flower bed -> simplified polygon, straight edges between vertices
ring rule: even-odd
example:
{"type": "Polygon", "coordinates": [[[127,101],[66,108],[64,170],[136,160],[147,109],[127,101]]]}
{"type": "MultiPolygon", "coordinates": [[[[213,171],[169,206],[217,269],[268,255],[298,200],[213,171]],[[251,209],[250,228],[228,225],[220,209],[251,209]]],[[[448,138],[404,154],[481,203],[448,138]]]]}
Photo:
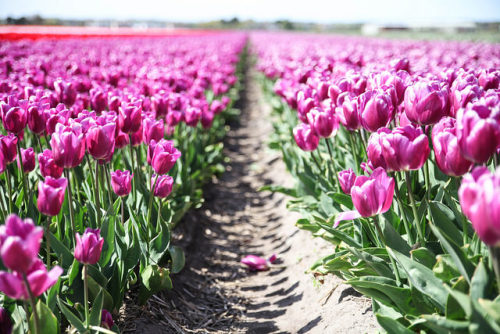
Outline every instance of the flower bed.
{"type": "Polygon", "coordinates": [[[13,320],[15,332],[54,333],[64,330],[69,324],[80,332],[101,332],[118,331],[111,318],[121,307],[125,292],[133,285],[139,285],[139,303],[143,303],[155,292],[173,287],[169,275],[179,272],[184,264],[184,252],[170,242],[171,233],[189,207],[200,207],[203,200],[201,186],[215,174],[222,172],[222,139],[226,130],[225,120],[238,115],[231,105],[238,97],[241,68],[240,56],[246,42],[242,34],[215,34],[203,36],[167,38],[46,39],[2,42],[0,46],[0,101],[2,124],[0,139],[0,220],[6,224],[0,226],[0,253],[2,260],[0,280],[2,324],[13,320]]]}
{"type": "Polygon", "coordinates": [[[296,187],[265,186],[264,190],[280,191],[292,197],[287,206],[303,215],[296,226],[332,242],[332,254],[316,262],[310,269],[315,275],[336,274],[357,290],[373,300],[373,310],[381,326],[390,333],[424,332],[429,333],[500,333],[499,297],[499,252],[498,204],[500,170],[496,170],[500,145],[500,46],[480,43],[392,41],[351,37],[281,34],[252,34],[265,93],[274,110],[276,132],[270,143],[272,148],[280,149],[288,169],[296,180],[296,187]]]}

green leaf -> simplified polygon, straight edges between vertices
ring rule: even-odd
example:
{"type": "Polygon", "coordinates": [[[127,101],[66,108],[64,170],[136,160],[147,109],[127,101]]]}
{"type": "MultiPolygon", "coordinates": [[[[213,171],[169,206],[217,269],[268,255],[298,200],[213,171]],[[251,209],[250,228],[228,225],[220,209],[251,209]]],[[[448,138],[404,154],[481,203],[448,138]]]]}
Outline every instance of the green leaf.
{"type": "Polygon", "coordinates": [[[436,258],[435,254],[431,252],[428,248],[422,247],[418,248],[410,251],[411,256],[412,260],[416,261],[426,266],[427,268],[432,269],[436,262],[436,258]]]}
{"type": "MultiPolygon", "coordinates": [[[[35,307],[38,315],[40,330],[42,331],[39,333],[59,333],[59,329],[58,320],[47,305],[45,305],[40,299],[35,307]]],[[[35,334],[35,326],[34,315],[32,314],[30,318],[29,324],[30,332],[35,334]]]]}
{"type": "Polygon", "coordinates": [[[67,269],[71,264],[74,260],[74,257],[71,251],[57,238],[50,232],[49,231],[48,236],[50,240],[51,247],[54,252],[58,255],[61,260],[61,266],[65,269],[67,269]]]}
{"type": "Polygon", "coordinates": [[[106,266],[111,258],[114,252],[115,238],[115,229],[116,219],[105,219],[102,224],[101,231],[101,235],[104,240],[103,248],[101,253],[101,257],[99,262],[102,267],[106,266]]]}
{"type": "Polygon", "coordinates": [[[490,282],[490,277],[484,264],[483,259],[481,259],[477,267],[471,280],[470,289],[470,295],[472,299],[476,300],[480,298],[486,298],[488,295],[488,290],[490,282]]]}
{"type": "Polygon", "coordinates": [[[102,289],[98,294],[93,303],[92,304],[92,308],[90,314],[89,320],[89,324],[92,325],[99,326],[101,323],[101,315],[103,307],[103,297],[104,295],[102,289]]]}
{"type": "Polygon", "coordinates": [[[381,315],[377,313],[375,313],[378,322],[382,328],[386,330],[388,334],[414,334],[414,332],[405,327],[405,326],[398,321],[386,316],[381,315]]]}
{"type": "Polygon", "coordinates": [[[153,262],[158,263],[163,256],[167,251],[170,243],[170,231],[163,219],[160,223],[161,228],[161,232],[157,234],[157,236],[152,239],[150,245],[150,258],[153,262]]]}
{"type": "Polygon", "coordinates": [[[75,278],[78,276],[80,263],[75,258],[69,270],[68,271],[69,278],[68,279],[68,285],[70,285],[71,286],[75,278]]]}
{"type": "Polygon", "coordinates": [[[380,225],[386,241],[387,246],[398,251],[403,254],[408,255],[411,249],[408,244],[394,228],[391,223],[384,219],[380,219],[380,225]]]}
{"type": "Polygon", "coordinates": [[[492,319],[498,323],[500,323],[500,302],[496,302],[480,298],[478,301],[479,304],[492,319]]]}
{"type": "MultiPolygon", "coordinates": [[[[389,278],[395,278],[392,268],[388,265],[389,259],[386,252],[379,255],[386,255],[384,259],[382,256],[378,256],[371,254],[363,249],[359,250],[355,248],[347,246],[347,248],[351,253],[355,255],[366,263],[366,265],[370,267],[381,276],[389,278]]],[[[380,249],[384,252],[386,250],[380,249]]]]}
{"type": "Polygon", "coordinates": [[[157,265],[147,265],[141,273],[141,286],[139,292],[139,302],[141,305],[145,303],[149,297],[155,293],[165,289],[172,289],[172,283],[169,276],[169,270],[165,268],[158,267],[157,265]]]}
{"type": "Polygon", "coordinates": [[[435,276],[445,282],[448,282],[455,278],[460,276],[460,273],[456,267],[454,262],[449,254],[437,255],[436,260],[437,260],[432,270],[434,272],[435,276]]]}
{"type": "Polygon", "coordinates": [[[433,272],[427,267],[392,249],[388,248],[387,249],[389,253],[400,265],[406,273],[414,288],[420,291],[421,293],[430,298],[439,309],[444,312],[448,293],[444,287],[442,281],[435,277],[433,272]]]}
{"type": "Polygon", "coordinates": [[[468,333],[468,330],[470,323],[469,321],[460,321],[448,319],[445,317],[433,314],[431,315],[425,314],[421,317],[427,321],[422,324],[430,329],[435,331],[438,333],[445,333],[443,334],[450,333],[468,333]]]}
{"type": "Polygon", "coordinates": [[[339,204],[343,205],[350,210],[351,210],[353,209],[353,205],[351,197],[345,194],[341,193],[333,193],[329,195],[333,200],[339,204]]]}
{"type": "Polygon", "coordinates": [[[185,256],[183,251],[180,247],[172,245],[169,247],[169,251],[172,262],[172,273],[176,274],[180,272],[183,268],[185,264],[185,256]]]}
{"type": "Polygon", "coordinates": [[[352,247],[358,248],[362,248],[362,245],[353,239],[353,238],[346,234],[336,229],[331,226],[324,224],[318,222],[318,225],[326,231],[344,242],[348,245],[352,247]]]}
{"type": "MultiPolygon", "coordinates": [[[[104,301],[104,305],[103,307],[109,310],[112,310],[114,305],[114,300],[110,293],[106,290],[106,286],[103,286],[97,283],[91,275],[88,275],[88,282],[89,292],[91,296],[95,299],[102,290],[102,292],[104,301]]],[[[120,284],[118,282],[114,284],[119,286],[120,284]]]]}
{"type": "Polygon", "coordinates": [[[444,285],[445,289],[448,291],[450,296],[452,296],[464,311],[467,317],[470,317],[472,313],[471,299],[468,295],[462,292],[455,289],[453,289],[446,285],[444,285]]]}
{"type": "Polygon", "coordinates": [[[429,205],[431,209],[432,218],[432,222],[435,226],[439,227],[446,237],[458,246],[461,246],[463,239],[461,232],[453,222],[455,217],[453,211],[443,204],[435,201],[430,201],[429,205]]]}
{"type": "Polygon", "coordinates": [[[86,329],[84,323],[71,311],[64,304],[59,297],[57,297],[57,301],[60,309],[63,314],[71,325],[77,329],[80,333],[85,333],[86,329]]]}
{"type": "Polygon", "coordinates": [[[285,187],[277,185],[267,185],[260,187],[258,190],[259,192],[268,191],[275,193],[281,193],[291,197],[297,198],[298,197],[296,189],[290,188],[285,187]]]}

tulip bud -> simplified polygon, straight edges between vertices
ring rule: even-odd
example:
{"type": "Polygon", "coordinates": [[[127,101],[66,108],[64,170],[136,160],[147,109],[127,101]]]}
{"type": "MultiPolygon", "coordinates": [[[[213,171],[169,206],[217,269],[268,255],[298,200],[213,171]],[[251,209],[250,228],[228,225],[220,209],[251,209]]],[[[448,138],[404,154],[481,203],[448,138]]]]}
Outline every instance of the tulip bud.
{"type": "Polygon", "coordinates": [[[382,127],[386,127],[391,121],[394,115],[395,111],[391,95],[384,91],[380,90],[373,90],[363,93],[359,98],[358,112],[361,124],[367,131],[373,132],[382,127]]]}
{"type": "MultiPolygon", "coordinates": [[[[28,108],[27,116],[27,120],[28,128],[34,133],[38,135],[43,135],[46,130],[46,125],[49,115],[47,110],[40,106],[32,106],[28,108]]],[[[48,108],[50,105],[45,106],[48,108]]]]}
{"type": "Polygon", "coordinates": [[[63,79],[58,79],[54,81],[54,90],[56,93],[58,97],[59,102],[63,103],[68,107],[69,107],[75,103],[77,92],[73,83],[71,82],[65,82],[61,80],[63,79]]]}
{"type": "Polygon", "coordinates": [[[56,164],[52,156],[52,151],[47,149],[46,148],[43,152],[38,154],[38,160],[41,174],[45,178],[49,176],[53,178],[60,178],[62,174],[64,169],[56,164]]]}
{"type": "Polygon", "coordinates": [[[374,170],[371,176],[368,177],[363,175],[358,176],[351,190],[351,194],[354,206],[361,216],[366,217],[370,217],[388,211],[391,205],[394,193],[395,182],[392,177],[388,177],[386,171],[382,168],[379,167],[374,170]]]}
{"type": "Polygon", "coordinates": [[[172,141],[162,139],[156,143],[155,142],[154,150],[151,156],[151,164],[155,173],[162,175],[167,173],[174,165],[177,160],[181,155],[181,152],[177,150],[174,146],[172,141]]]}
{"type": "Polygon", "coordinates": [[[337,130],[339,126],[339,122],[337,118],[333,113],[317,108],[313,108],[307,115],[308,122],[311,127],[317,135],[323,138],[327,138],[331,136],[335,136],[337,130]]]}
{"type": "MultiPolygon", "coordinates": [[[[21,160],[23,167],[23,171],[24,173],[28,173],[34,170],[35,168],[35,153],[33,148],[29,148],[27,149],[21,148],[21,160]]],[[[20,169],[20,165],[18,160],[18,166],[20,169]]]]}
{"type": "Polygon", "coordinates": [[[444,117],[432,128],[432,140],[436,162],[440,170],[447,175],[456,176],[461,176],[469,171],[473,164],[470,160],[465,159],[460,150],[456,134],[456,119],[449,117],[444,117]]]}
{"type": "Polygon", "coordinates": [[[314,151],[318,147],[319,143],[319,138],[311,128],[309,124],[301,123],[294,128],[293,131],[295,141],[300,148],[305,151],[314,151]]]}
{"type": "Polygon", "coordinates": [[[109,160],[113,156],[115,147],[115,130],[116,126],[115,123],[108,123],[101,126],[102,125],[95,124],[89,128],[85,136],[87,149],[90,154],[97,160],[109,160]]]}
{"type": "Polygon", "coordinates": [[[161,198],[165,198],[166,197],[172,192],[173,184],[173,179],[171,176],[165,175],[158,175],[158,177],[155,176],[157,175],[153,175],[151,181],[151,187],[153,187],[154,186],[154,190],[153,192],[154,196],[161,198]],[[156,177],[157,178],[156,182],[156,186],[155,187],[154,185],[155,181],[156,177]]]}
{"type": "Polygon", "coordinates": [[[196,127],[197,124],[201,117],[201,111],[199,108],[195,107],[188,107],[185,112],[184,117],[185,121],[187,125],[192,127],[196,127]]]}
{"type": "Polygon", "coordinates": [[[49,216],[54,216],[58,215],[61,209],[62,205],[64,201],[65,192],[67,185],[67,179],[63,178],[55,179],[49,176],[45,180],[38,183],[38,197],[37,202],[38,210],[43,214],[49,216]]]}
{"type": "Polygon", "coordinates": [[[421,125],[430,125],[436,123],[448,113],[448,89],[446,84],[437,82],[420,81],[408,87],[405,92],[404,102],[405,112],[409,120],[421,125]]]}
{"type": "Polygon", "coordinates": [[[359,105],[359,99],[354,95],[350,93],[347,92],[340,94],[338,98],[337,97],[339,107],[336,109],[339,119],[340,123],[347,129],[351,131],[355,131],[361,127],[361,123],[359,117],[358,107],[359,105]]]}
{"type": "Polygon", "coordinates": [[[15,135],[11,133],[11,134],[4,136],[0,135],[0,148],[3,154],[6,164],[8,164],[16,160],[17,154],[17,143],[18,139],[15,135]]]}
{"type": "Polygon", "coordinates": [[[356,175],[353,170],[350,167],[349,169],[338,172],[338,179],[343,192],[349,195],[351,192],[352,187],[354,184],[356,179],[356,175]]]}
{"type": "Polygon", "coordinates": [[[74,255],[77,261],[84,264],[96,264],[99,260],[103,246],[104,240],[100,235],[100,229],[95,229],[87,228],[82,236],[76,233],[76,244],[74,252],[74,255]]]}
{"type": "Polygon", "coordinates": [[[119,114],[118,121],[120,129],[127,134],[131,134],[139,130],[141,126],[142,117],[142,106],[141,101],[135,101],[127,103],[123,102],[119,109],[119,114]]]}
{"type": "Polygon", "coordinates": [[[73,168],[77,166],[82,162],[85,152],[85,143],[84,136],[79,125],[74,124],[74,126],[68,126],[60,125],[56,126],[56,130],[52,135],[50,142],[53,158],[57,165],[64,168],[73,168]]]}
{"type": "Polygon", "coordinates": [[[209,110],[207,111],[203,111],[201,117],[201,123],[203,128],[206,129],[210,128],[212,126],[215,114],[215,113],[209,110]]]}
{"type": "Polygon", "coordinates": [[[142,126],[143,124],[143,142],[148,143],[152,140],[158,141],[162,139],[164,136],[164,124],[163,120],[157,120],[147,117],[143,120],[142,126]]]}
{"type": "Polygon", "coordinates": [[[128,170],[124,171],[119,170],[112,172],[111,173],[111,185],[116,195],[121,196],[125,196],[129,194],[131,190],[131,181],[133,177],[133,173],[132,175],[128,170]]]}
{"type": "Polygon", "coordinates": [[[105,309],[102,309],[101,318],[101,327],[108,329],[110,329],[114,326],[114,322],[111,313],[105,309]]]}

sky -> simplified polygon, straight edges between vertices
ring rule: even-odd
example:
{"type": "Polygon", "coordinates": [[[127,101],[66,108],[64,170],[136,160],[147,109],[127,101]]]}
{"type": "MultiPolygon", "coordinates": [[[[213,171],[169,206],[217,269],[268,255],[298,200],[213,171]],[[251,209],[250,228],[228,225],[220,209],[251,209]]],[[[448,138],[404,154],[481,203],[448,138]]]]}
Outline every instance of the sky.
{"type": "Polygon", "coordinates": [[[241,20],[252,19],[259,21],[271,21],[282,19],[303,22],[334,23],[447,23],[474,21],[500,21],[500,0],[336,0],[170,0],[0,0],[0,18],[27,16],[38,14],[44,17],[68,19],[80,19],[157,20],[177,22],[197,22],[237,17],[241,20]]]}

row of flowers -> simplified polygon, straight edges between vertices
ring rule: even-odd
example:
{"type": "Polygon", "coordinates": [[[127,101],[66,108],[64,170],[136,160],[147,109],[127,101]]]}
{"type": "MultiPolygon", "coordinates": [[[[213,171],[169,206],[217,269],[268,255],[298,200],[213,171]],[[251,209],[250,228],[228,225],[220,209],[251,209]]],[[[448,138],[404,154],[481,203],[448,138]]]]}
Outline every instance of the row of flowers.
{"type": "Polygon", "coordinates": [[[304,215],[296,224],[333,243],[336,251],[314,264],[311,270],[317,274],[333,273],[342,277],[357,290],[373,299],[373,308],[380,325],[389,332],[467,332],[475,328],[480,332],[500,332],[500,318],[497,314],[499,283],[492,279],[495,275],[500,283],[498,248],[500,241],[497,197],[500,193],[500,169],[496,170],[500,145],[500,46],[475,43],[396,41],[341,37],[255,34],[253,38],[264,88],[275,111],[277,133],[271,144],[281,149],[289,170],[297,179],[297,188],[265,187],[269,190],[281,191],[293,196],[288,206],[304,215]]]}
{"type": "Polygon", "coordinates": [[[184,255],[181,249],[171,243],[171,231],[189,208],[199,206],[202,201],[201,184],[222,170],[222,143],[226,118],[236,115],[230,105],[237,99],[241,66],[239,55],[245,46],[245,36],[237,34],[215,35],[153,39],[71,39],[3,42],[0,46],[0,114],[3,125],[0,130],[0,219],[6,223],[0,226],[0,286],[3,323],[14,324],[15,332],[56,333],[70,325],[80,332],[102,332],[119,331],[112,319],[119,309],[129,288],[135,285],[139,286],[138,303],[144,303],[154,293],[172,286],[170,274],[179,272],[184,264],[184,255]]]}

